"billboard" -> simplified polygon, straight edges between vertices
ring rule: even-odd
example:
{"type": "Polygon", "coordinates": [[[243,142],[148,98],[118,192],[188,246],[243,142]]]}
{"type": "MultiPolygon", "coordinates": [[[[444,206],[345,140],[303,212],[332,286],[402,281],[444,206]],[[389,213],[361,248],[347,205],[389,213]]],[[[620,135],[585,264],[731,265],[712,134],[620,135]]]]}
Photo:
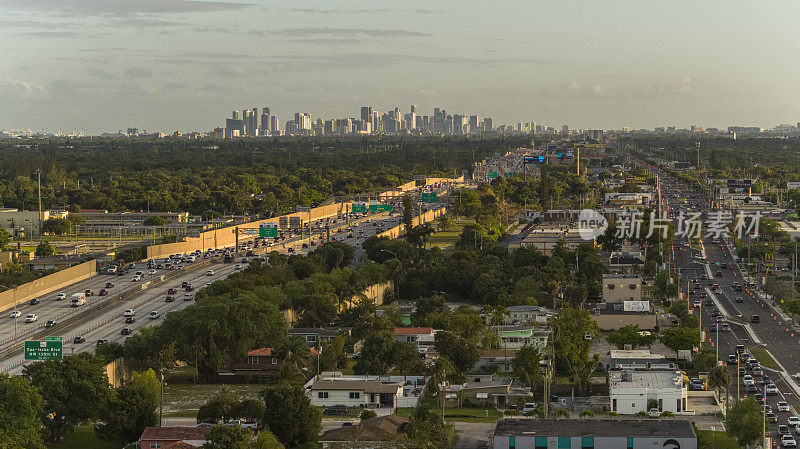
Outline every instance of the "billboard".
{"type": "Polygon", "coordinates": [[[302,227],[302,219],[299,217],[294,216],[290,216],[289,219],[289,227],[292,229],[298,229],[302,227]]]}
{"type": "Polygon", "coordinates": [[[534,156],[525,156],[523,159],[523,163],[525,164],[532,163],[536,163],[538,160],[538,158],[534,156]]]}
{"type": "Polygon", "coordinates": [[[640,312],[650,312],[650,305],[649,301],[624,301],[623,306],[623,311],[640,312]]]}
{"type": "Polygon", "coordinates": [[[730,188],[750,188],[753,182],[749,179],[728,179],[727,182],[727,186],[730,188]]]}
{"type": "Polygon", "coordinates": [[[279,219],[279,226],[281,229],[285,229],[288,228],[289,223],[288,222],[288,217],[286,216],[280,216],[279,219]]]}

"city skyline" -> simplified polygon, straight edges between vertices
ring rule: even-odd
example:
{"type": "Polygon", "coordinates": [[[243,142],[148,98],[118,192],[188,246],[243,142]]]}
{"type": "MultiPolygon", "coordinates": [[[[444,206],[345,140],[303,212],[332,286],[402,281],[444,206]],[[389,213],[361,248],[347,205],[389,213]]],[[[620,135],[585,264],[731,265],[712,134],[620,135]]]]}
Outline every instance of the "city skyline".
{"type": "Polygon", "coordinates": [[[207,131],[219,126],[219,113],[250,104],[268,104],[285,121],[296,111],[309,111],[317,117],[349,116],[364,103],[388,110],[391,105],[416,105],[427,112],[441,104],[453,111],[469,111],[494,118],[495,125],[537,121],[585,129],[648,128],[670,125],[716,127],[735,125],[768,127],[783,123],[795,123],[800,116],[799,89],[792,81],[800,74],[800,66],[791,59],[794,30],[790,19],[800,13],[800,4],[777,1],[773,8],[745,8],[745,2],[678,2],[665,9],[623,0],[592,4],[539,1],[507,4],[495,7],[477,3],[438,2],[433,9],[429,3],[413,1],[392,8],[355,1],[309,2],[300,7],[276,2],[116,1],[28,2],[5,0],[2,4],[0,56],[9,62],[0,72],[0,128],[84,130],[92,134],[134,126],[153,131],[207,131]]]}

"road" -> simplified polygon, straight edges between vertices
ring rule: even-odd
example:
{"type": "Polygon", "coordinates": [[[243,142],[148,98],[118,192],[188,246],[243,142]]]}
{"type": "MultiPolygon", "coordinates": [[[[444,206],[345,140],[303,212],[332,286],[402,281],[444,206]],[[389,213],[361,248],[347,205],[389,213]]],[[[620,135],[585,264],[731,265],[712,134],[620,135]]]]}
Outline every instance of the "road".
{"type": "MultiPolygon", "coordinates": [[[[725,239],[714,242],[711,238],[702,238],[702,248],[696,249],[689,248],[687,240],[676,238],[672,245],[671,263],[674,271],[681,274],[681,291],[685,294],[689,291],[688,299],[694,311],[700,310],[701,327],[705,332],[705,343],[718,349],[719,359],[729,367],[733,381],[729,393],[732,399],[748,397],[748,393],[741,376],[737,376],[740,367],[755,378],[758,391],[763,395],[765,383],[772,382],[778,387],[778,393],[766,396],[765,402],[777,416],[777,423],[767,423],[772,434],[779,424],[786,424],[788,416],[795,414],[800,407],[800,397],[788,374],[800,372],[800,337],[772,306],[761,297],[762,291],[745,287],[750,278],[745,278],[746,274],[736,263],[725,239]],[[784,369],[776,371],[764,367],[764,361],[760,360],[767,380],[762,376],[757,376],[743,363],[728,363],[729,355],[736,354],[736,345],[743,345],[749,350],[755,347],[765,348],[784,369]],[[716,322],[715,311],[730,325],[730,331],[709,332],[709,325],[716,322]],[[778,401],[785,401],[791,406],[791,412],[778,412],[778,401]],[[734,290],[734,281],[743,287],[742,293],[734,290]],[[760,323],[751,323],[753,315],[759,315],[760,323]],[[706,260],[696,260],[704,252],[706,260]],[[714,283],[718,285],[719,290],[710,287],[714,283]],[[701,302],[698,308],[695,301],[701,302]]],[[[687,209],[707,213],[708,201],[693,190],[679,184],[662,171],[656,170],[662,178],[662,190],[671,216],[675,218],[681,210],[687,209]]]]}

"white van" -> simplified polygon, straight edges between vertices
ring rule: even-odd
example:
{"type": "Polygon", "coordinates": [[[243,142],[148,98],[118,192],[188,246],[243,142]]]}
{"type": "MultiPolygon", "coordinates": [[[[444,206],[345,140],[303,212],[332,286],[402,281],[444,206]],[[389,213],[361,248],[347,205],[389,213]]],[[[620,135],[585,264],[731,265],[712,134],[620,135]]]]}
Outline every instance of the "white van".
{"type": "Polygon", "coordinates": [[[85,293],[77,293],[72,295],[71,300],[71,307],[78,307],[84,305],[86,301],[85,298],[85,293]]]}

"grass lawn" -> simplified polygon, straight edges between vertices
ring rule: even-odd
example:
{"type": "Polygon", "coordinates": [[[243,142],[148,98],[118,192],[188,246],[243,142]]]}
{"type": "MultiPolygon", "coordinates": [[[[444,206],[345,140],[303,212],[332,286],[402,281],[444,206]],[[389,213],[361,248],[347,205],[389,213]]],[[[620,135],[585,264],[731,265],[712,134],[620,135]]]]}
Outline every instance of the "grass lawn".
{"type": "MultiPolygon", "coordinates": [[[[449,407],[445,409],[445,421],[467,422],[480,423],[492,423],[498,421],[503,415],[499,410],[492,408],[466,408],[449,407]]],[[[412,413],[413,409],[409,407],[397,409],[396,414],[401,417],[408,417],[412,413]]]]}
{"type": "Polygon", "coordinates": [[[265,386],[261,384],[237,384],[231,385],[209,384],[170,384],[168,383],[165,390],[164,403],[164,415],[172,417],[195,417],[200,406],[204,404],[218,392],[227,387],[241,399],[257,399],[259,393],[265,386]]]}
{"type": "Polygon", "coordinates": [[[47,445],[48,448],[57,449],[83,449],[87,448],[98,449],[122,449],[122,445],[101,440],[95,435],[93,424],[81,426],[76,428],[75,432],[68,434],[64,441],[47,445]]]}
{"type": "Polygon", "coordinates": [[[343,375],[353,375],[354,373],[353,368],[356,363],[356,360],[350,359],[348,359],[347,362],[346,367],[339,370],[340,371],[341,371],[343,375]]]}
{"type": "Polygon", "coordinates": [[[776,370],[782,370],[778,364],[768,352],[765,348],[761,347],[753,347],[749,349],[750,354],[756,358],[762,366],[776,370]]]}
{"type": "Polygon", "coordinates": [[[465,224],[475,223],[473,219],[468,219],[460,218],[455,220],[448,231],[444,231],[431,234],[428,241],[430,246],[436,246],[443,249],[452,246],[458,239],[465,224]]]}
{"type": "Polygon", "coordinates": [[[723,431],[696,430],[698,441],[698,449],[736,449],[740,447],[737,442],[723,431]]]}

